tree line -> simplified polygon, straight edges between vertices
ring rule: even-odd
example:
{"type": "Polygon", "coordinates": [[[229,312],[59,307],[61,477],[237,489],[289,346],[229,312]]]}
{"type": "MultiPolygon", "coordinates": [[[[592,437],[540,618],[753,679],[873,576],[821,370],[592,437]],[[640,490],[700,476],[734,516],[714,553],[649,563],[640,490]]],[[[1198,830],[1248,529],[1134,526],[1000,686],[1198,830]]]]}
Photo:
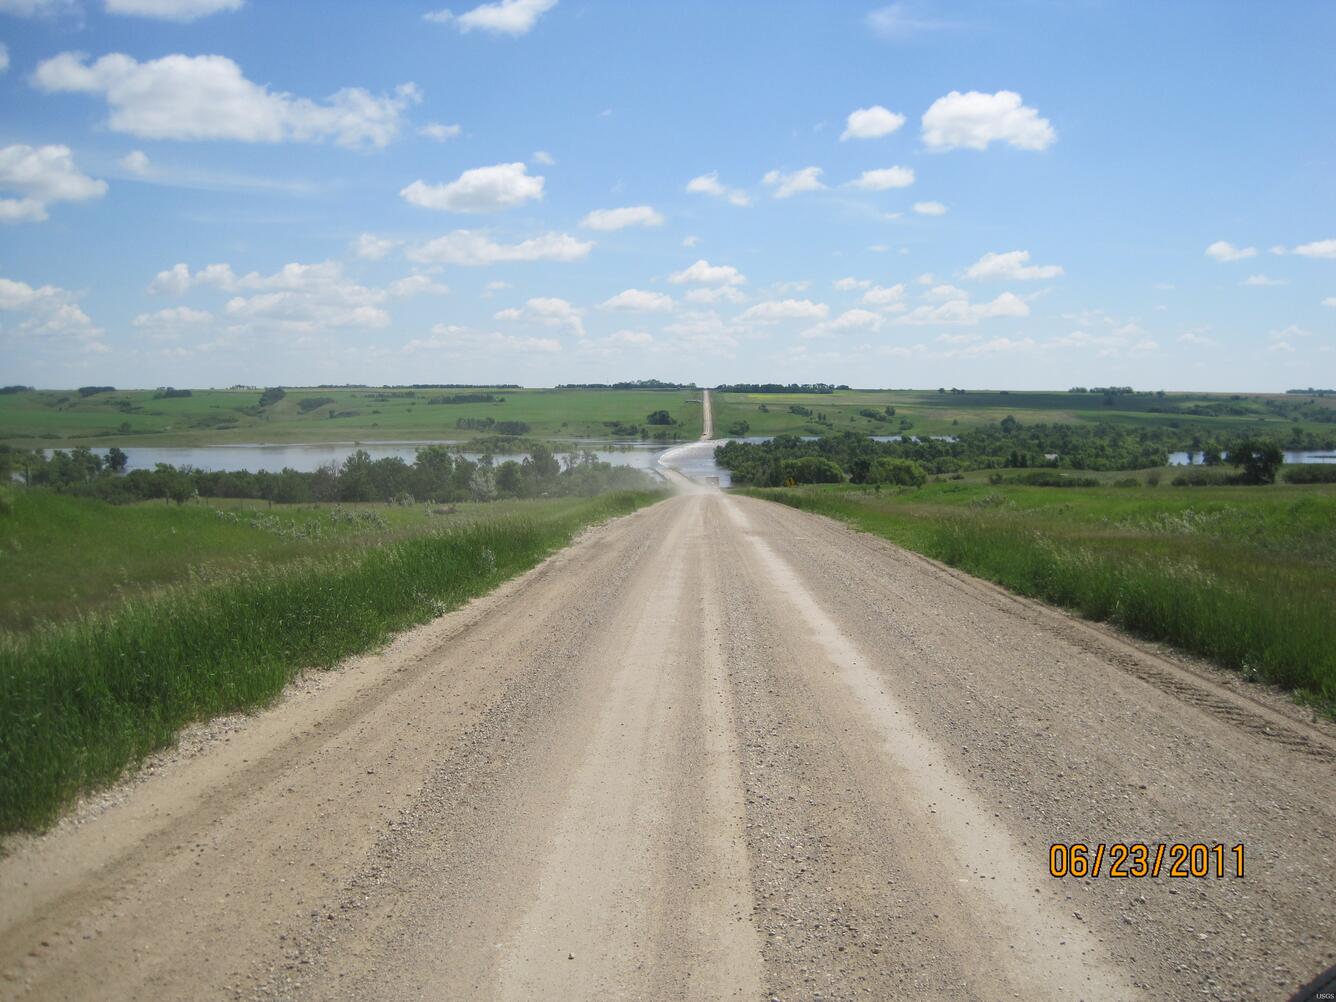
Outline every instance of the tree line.
{"type": "Polygon", "coordinates": [[[253,498],[285,503],[325,501],[446,502],[577,495],[590,496],[611,490],[642,489],[649,485],[649,475],[640,470],[609,464],[588,451],[557,456],[547,445],[535,442],[525,459],[497,462],[487,454],[475,462],[438,445],[419,448],[412,463],[398,457],[373,458],[364,450],[357,450],[341,463],[330,463],[314,471],[209,471],[158,463],[156,468],[125,471],[128,456],[119,449],[111,449],[106,459],[84,447],[50,454],[0,446],[0,483],[16,476],[22,484],[121,503],[158,499],[183,502],[194,497],[253,498]]]}

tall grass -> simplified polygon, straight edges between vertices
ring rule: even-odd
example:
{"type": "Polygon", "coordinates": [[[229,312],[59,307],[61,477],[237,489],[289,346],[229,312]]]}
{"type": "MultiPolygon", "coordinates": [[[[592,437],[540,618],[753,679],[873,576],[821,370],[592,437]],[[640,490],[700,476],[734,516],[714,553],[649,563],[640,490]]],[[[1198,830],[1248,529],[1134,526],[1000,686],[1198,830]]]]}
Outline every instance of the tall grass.
{"type": "MultiPolygon", "coordinates": [[[[1332,504],[1317,497],[1276,503],[1259,494],[1238,495],[1238,506],[1212,518],[1192,509],[1170,510],[1156,502],[1144,502],[1149,513],[1132,520],[1094,517],[1107,509],[1102,492],[1090,491],[1083,504],[1042,502],[1044,507],[1018,508],[1007,495],[994,490],[957,505],[943,504],[943,496],[862,498],[844,492],[769,490],[746,493],[841,519],[1016,592],[1067,608],[1089,619],[1108,622],[1294,692],[1302,700],[1336,717],[1336,579],[1330,551],[1331,522],[1324,535],[1294,531],[1311,523],[1316,504],[1330,521],[1332,504]],[[1203,535],[1200,526],[1229,525],[1230,535],[1203,535]],[[1249,523],[1263,531],[1244,531],[1249,523]]],[[[1062,491],[1064,503],[1076,492],[1062,491]]]]}
{"type": "Polygon", "coordinates": [[[43,825],[78,792],[112,781],[150,752],[168,745],[185,723],[265,703],[303,668],[329,665],[380,644],[395,631],[423,622],[535,565],[591,522],[629,512],[658,498],[658,494],[627,492],[596,497],[551,517],[503,517],[373,548],[300,562],[286,570],[260,569],[201,587],[180,586],[109,611],[0,638],[0,833],[43,825]]]}

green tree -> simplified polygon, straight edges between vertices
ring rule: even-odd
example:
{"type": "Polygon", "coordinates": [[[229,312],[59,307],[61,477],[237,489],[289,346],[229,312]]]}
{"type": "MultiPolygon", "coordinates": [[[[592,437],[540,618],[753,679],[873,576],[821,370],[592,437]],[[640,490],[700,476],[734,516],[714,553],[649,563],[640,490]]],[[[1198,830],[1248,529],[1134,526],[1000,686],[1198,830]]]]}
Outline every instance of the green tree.
{"type": "Polygon", "coordinates": [[[797,459],[784,460],[781,464],[780,473],[783,482],[787,483],[791,481],[796,484],[842,483],[844,479],[843,472],[839,466],[829,460],[819,457],[810,456],[797,459]]]}
{"type": "Polygon", "coordinates": [[[867,482],[873,484],[893,484],[905,486],[919,487],[927,482],[927,475],[922,466],[911,460],[880,457],[873,462],[867,474],[867,482]]]}
{"type": "Polygon", "coordinates": [[[1236,467],[1242,467],[1244,483],[1257,485],[1274,483],[1278,471],[1284,460],[1284,455],[1280,446],[1272,441],[1244,440],[1234,444],[1229,450],[1229,462],[1236,467]]]}

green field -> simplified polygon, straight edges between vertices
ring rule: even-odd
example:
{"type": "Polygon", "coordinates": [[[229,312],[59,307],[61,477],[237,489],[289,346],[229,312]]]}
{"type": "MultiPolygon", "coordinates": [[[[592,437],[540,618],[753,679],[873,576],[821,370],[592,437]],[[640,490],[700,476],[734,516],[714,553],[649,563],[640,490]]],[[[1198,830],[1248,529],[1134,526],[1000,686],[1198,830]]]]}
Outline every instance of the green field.
{"type": "Polygon", "coordinates": [[[676,440],[696,440],[702,432],[701,392],[692,390],[472,389],[413,390],[364,388],[334,389],[286,389],[284,398],[262,408],[260,390],[192,390],[189,397],[158,397],[153,390],[117,390],[83,397],[76,391],[32,391],[0,394],[0,443],[29,448],[61,448],[79,445],[134,447],[151,445],[176,446],[239,443],[308,443],[364,441],[436,441],[467,440],[490,432],[459,427],[458,420],[520,422],[529,426],[526,436],[553,440],[638,438],[661,432],[676,440]],[[492,403],[431,403],[431,399],[469,393],[490,393],[501,399],[492,403]],[[648,414],[667,409],[676,425],[646,426],[648,414]],[[633,436],[624,433],[632,424],[641,430],[633,436]]]}
{"type": "Polygon", "coordinates": [[[1295,428],[1321,436],[1332,437],[1336,398],[1278,394],[1196,394],[1184,393],[1119,395],[1108,398],[1098,393],[977,391],[962,393],[910,390],[848,390],[825,394],[714,393],[713,404],[716,437],[724,437],[737,422],[745,421],[750,436],[771,436],[779,434],[818,435],[847,431],[876,434],[951,435],[970,427],[993,423],[1011,415],[1024,424],[1105,422],[1146,426],[1198,428],[1216,433],[1261,432],[1287,440],[1295,428]],[[859,413],[866,409],[880,412],[886,420],[877,420],[859,413]],[[811,417],[790,411],[795,405],[815,412],[811,417]],[[885,414],[887,406],[896,409],[893,416],[885,414]]]}
{"type": "Polygon", "coordinates": [[[206,507],[123,506],[32,491],[0,498],[0,524],[4,524],[5,612],[20,628],[0,631],[0,833],[45,825],[79,792],[113,781],[150,752],[170,744],[185,723],[263,704],[277,695],[294,675],[375,647],[399,630],[427,621],[538,563],[588,525],[656,501],[661,494],[644,492],[470,506],[439,517],[369,505],[332,517],[330,509],[219,513],[206,507]],[[37,615],[53,621],[30,626],[37,615]]]}
{"type": "Polygon", "coordinates": [[[934,482],[921,489],[871,489],[854,485],[748,491],[744,493],[849,521],[852,525],[1006,587],[1242,671],[1247,677],[1280,686],[1328,715],[1336,716],[1336,485],[1190,488],[1146,485],[1147,475],[1097,474],[1106,484],[1091,488],[1045,488],[989,483],[980,473],[955,481],[934,482]],[[1135,486],[1113,486],[1119,480],[1135,482],[1135,486]]]}

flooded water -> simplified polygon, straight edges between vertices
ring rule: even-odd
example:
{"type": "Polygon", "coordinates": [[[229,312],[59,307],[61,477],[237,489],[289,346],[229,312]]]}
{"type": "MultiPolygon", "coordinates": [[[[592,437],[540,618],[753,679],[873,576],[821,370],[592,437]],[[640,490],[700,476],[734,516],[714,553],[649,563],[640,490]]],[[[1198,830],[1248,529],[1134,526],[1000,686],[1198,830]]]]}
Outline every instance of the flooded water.
{"type": "MultiPolygon", "coordinates": [[[[1288,464],[1336,463],[1336,453],[1328,451],[1307,451],[1285,450],[1284,455],[1284,462],[1288,464]]],[[[1169,465],[1175,466],[1182,465],[1203,465],[1204,452],[1174,452],[1169,454],[1169,465]]]]}

